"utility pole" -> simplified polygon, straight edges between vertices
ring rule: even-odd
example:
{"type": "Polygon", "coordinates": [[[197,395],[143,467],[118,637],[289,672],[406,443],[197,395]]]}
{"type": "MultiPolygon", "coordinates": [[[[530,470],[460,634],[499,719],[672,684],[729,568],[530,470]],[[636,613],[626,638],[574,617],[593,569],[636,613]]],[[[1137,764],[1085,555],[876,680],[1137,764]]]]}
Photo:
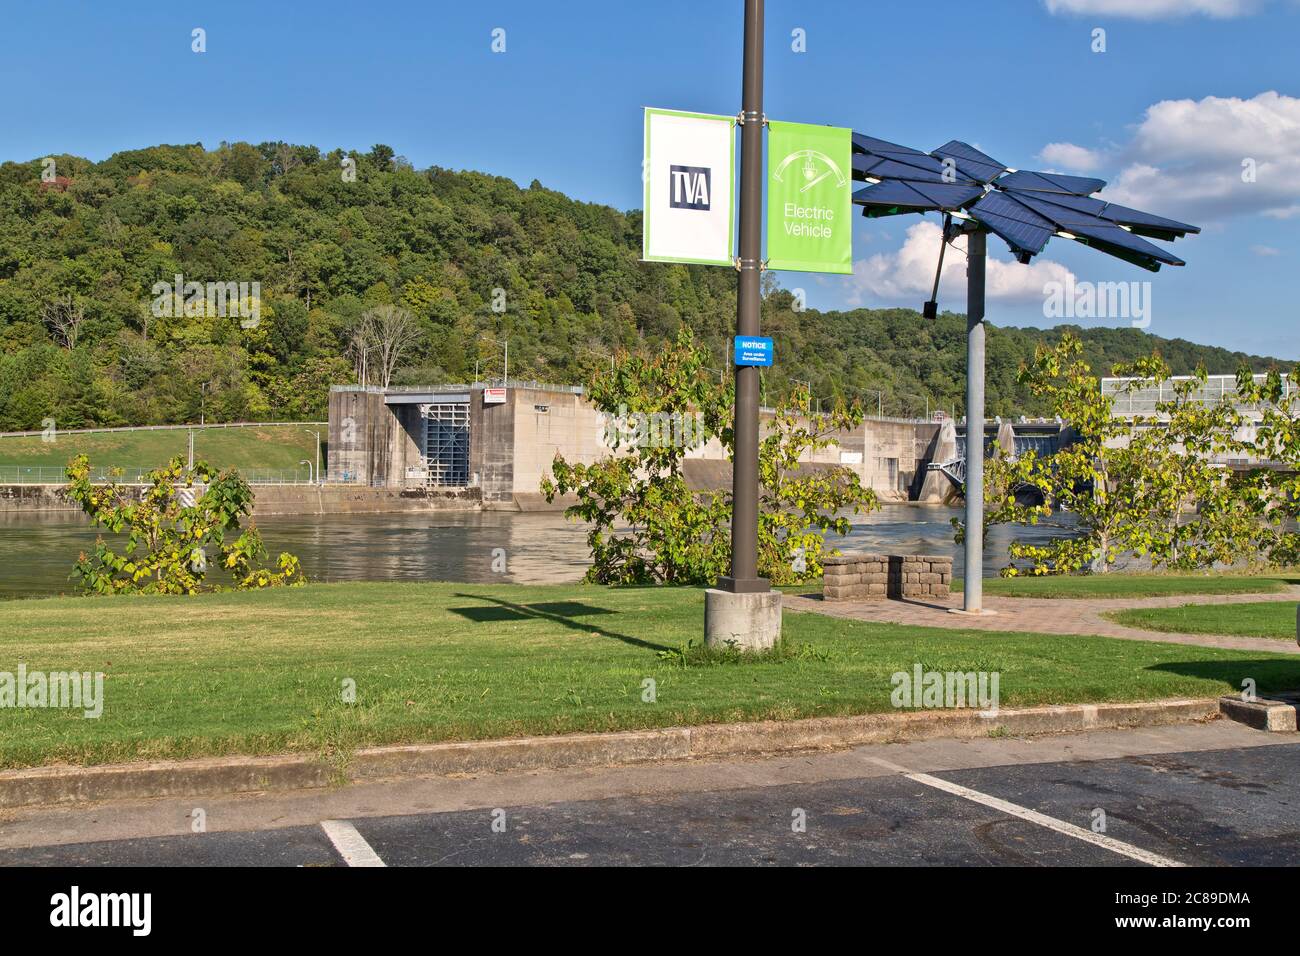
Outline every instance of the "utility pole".
{"type": "MultiPolygon", "coordinates": [[[[705,637],[710,646],[730,645],[752,650],[770,647],[780,635],[781,594],[771,589],[769,580],[758,577],[757,554],[760,369],[755,366],[735,366],[735,401],[731,575],[720,578],[717,588],[706,591],[705,637]]],[[[760,276],[762,247],[763,143],[763,82],[764,0],[745,0],[742,90],[737,331],[738,338],[760,335],[760,276]]]]}
{"type": "Polygon", "coordinates": [[[213,382],[209,382],[201,383],[201,419],[200,424],[201,426],[205,424],[205,394],[206,388],[210,386],[213,382]]]}

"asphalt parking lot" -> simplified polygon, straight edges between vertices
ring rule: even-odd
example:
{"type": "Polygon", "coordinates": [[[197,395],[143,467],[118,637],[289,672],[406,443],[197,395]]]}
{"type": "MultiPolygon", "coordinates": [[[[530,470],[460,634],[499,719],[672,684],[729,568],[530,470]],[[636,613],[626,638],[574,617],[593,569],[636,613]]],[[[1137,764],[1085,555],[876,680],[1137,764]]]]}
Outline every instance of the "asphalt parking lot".
{"type": "MultiPolygon", "coordinates": [[[[1300,739],[1222,726],[1086,735],[1044,743],[987,741],[974,748],[950,741],[926,746],[865,747],[843,754],[712,767],[591,770],[567,780],[476,780],[455,790],[445,781],[434,797],[409,781],[405,797],[380,785],[349,805],[323,797],[286,812],[284,803],[256,803],[258,818],[235,829],[188,832],[180,802],[154,802],[152,810],[171,832],[114,839],[79,840],[95,810],[70,810],[42,822],[47,838],[11,834],[0,865],[131,866],[509,866],[674,865],[1190,866],[1293,865],[1300,862],[1300,739]],[[562,799],[569,793],[610,793],[593,799],[562,799]],[[441,804],[450,807],[424,812],[388,811],[441,804]]],[[[135,807],[139,829],[149,829],[150,806],[135,807]]],[[[217,821],[232,814],[216,806],[210,812],[217,821]]]]}

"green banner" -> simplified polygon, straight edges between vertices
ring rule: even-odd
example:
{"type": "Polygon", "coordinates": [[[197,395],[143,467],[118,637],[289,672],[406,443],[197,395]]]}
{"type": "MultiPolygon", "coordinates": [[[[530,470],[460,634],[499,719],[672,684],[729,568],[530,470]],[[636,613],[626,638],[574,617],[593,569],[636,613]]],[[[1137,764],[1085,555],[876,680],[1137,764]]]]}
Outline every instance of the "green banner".
{"type": "Polygon", "coordinates": [[[771,269],[848,274],[852,272],[851,161],[851,129],[770,121],[768,138],[767,227],[767,267],[771,269]]]}

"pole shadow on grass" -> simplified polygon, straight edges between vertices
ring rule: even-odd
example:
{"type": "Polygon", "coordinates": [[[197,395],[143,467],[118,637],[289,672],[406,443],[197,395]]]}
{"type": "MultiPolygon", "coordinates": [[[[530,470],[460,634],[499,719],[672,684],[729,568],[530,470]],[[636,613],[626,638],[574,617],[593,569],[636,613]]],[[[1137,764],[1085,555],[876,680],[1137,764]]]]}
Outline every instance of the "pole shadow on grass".
{"type": "Polygon", "coordinates": [[[457,593],[453,596],[487,602],[493,606],[448,608],[449,612],[457,614],[474,623],[544,620],[587,634],[598,634],[633,646],[656,651],[670,651],[670,647],[580,621],[575,618],[621,613],[578,601],[543,602],[531,604],[522,604],[483,595],[457,593]]]}
{"type": "Polygon", "coordinates": [[[1150,665],[1147,670],[1165,672],[1187,677],[1221,681],[1228,684],[1235,691],[1240,691],[1242,681],[1247,678],[1254,680],[1258,691],[1262,693],[1287,691],[1300,688],[1300,659],[1250,659],[1223,661],[1177,661],[1150,665]]]}

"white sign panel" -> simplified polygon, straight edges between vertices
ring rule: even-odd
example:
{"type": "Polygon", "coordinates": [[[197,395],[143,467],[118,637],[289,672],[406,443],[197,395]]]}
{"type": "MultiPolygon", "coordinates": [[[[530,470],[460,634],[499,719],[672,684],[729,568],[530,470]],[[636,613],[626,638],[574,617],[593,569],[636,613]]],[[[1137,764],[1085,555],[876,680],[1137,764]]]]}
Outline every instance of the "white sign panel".
{"type": "Polygon", "coordinates": [[[484,389],[483,396],[483,401],[484,405],[503,404],[506,402],[507,393],[505,387],[492,387],[484,389]]]}
{"type": "Polygon", "coordinates": [[[643,260],[734,266],[733,248],[735,144],[735,118],[646,108],[645,113],[643,260]]]}

